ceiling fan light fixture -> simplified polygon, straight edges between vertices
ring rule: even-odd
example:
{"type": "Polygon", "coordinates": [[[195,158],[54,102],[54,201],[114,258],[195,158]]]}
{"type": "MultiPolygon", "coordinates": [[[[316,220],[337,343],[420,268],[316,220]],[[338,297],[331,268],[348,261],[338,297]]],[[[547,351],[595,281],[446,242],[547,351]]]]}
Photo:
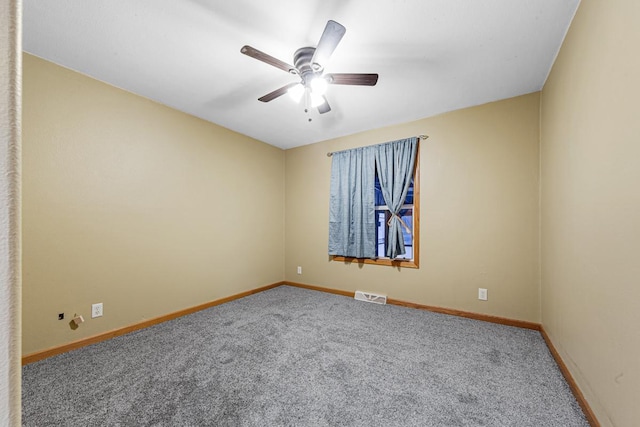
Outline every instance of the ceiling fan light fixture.
{"type": "Polygon", "coordinates": [[[288,93],[291,98],[292,99],[297,103],[299,103],[303,96],[305,92],[305,87],[300,83],[288,89],[288,93]]]}
{"type": "Polygon", "coordinates": [[[311,80],[310,85],[312,92],[317,94],[319,95],[323,95],[327,92],[328,83],[326,79],[322,77],[318,76],[316,77],[315,77],[311,80]]]}
{"type": "Polygon", "coordinates": [[[311,107],[315,108],[325,103],[325,99],[323,95],[316,93],[313,91],[311,91],[310,94],[311,103],[311,107]]]}

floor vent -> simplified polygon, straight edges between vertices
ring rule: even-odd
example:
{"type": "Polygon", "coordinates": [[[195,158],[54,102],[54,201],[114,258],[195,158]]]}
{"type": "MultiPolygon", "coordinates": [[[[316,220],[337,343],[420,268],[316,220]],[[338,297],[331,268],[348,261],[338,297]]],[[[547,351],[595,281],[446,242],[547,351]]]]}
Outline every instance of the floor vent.
{"type": "Polygon", "coordinates": [[[386,304],[387,300],[387,296],[378,294],[364,292],[362,291],[356,291],[354,297],[357,300],[362,301],[379,304],[386,304]]]}

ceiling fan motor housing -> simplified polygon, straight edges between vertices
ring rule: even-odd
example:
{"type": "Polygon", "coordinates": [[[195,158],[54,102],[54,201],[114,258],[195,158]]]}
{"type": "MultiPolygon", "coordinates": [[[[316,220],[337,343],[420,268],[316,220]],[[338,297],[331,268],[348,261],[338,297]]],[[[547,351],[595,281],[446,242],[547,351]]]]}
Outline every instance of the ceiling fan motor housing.
{"type": "Polygon", "coordinates": [[[322,69],[314,70],[311,63],[314,53],[316,49],[312,47],[302,47],[297,50],[294,54],[294,64],[298,72],[302,79],[304,85],[306,86],[310,83],[313,78],[322,69]]]}

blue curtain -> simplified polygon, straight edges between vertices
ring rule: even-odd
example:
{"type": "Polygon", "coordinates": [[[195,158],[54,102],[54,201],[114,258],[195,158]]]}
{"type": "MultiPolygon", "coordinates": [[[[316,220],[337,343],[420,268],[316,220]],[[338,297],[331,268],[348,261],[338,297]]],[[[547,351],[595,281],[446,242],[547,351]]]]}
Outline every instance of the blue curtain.
{"type": "Polygon", "coordinates": [[[334,153],[332,157],[332,167],[330,189],[329,235],[329,255],[362,258],[374,258],[376,246],[375,237],[376,232],[374,198],[375,162],[375,147],[369,146],[334,153]]]}
{"type": "Polygon", "coordinates": [[[374,146],[377,171],[382,193],[386,204],[390,210],[391,216],[389,224],[389,232],[387,241],[386,256],[393,259],[406,253],[402,231],[402,227],[407,227],[399,215],[402,206],[406,198],[413,172],[417,149],[417,138],[415,137],[374,146]]]}

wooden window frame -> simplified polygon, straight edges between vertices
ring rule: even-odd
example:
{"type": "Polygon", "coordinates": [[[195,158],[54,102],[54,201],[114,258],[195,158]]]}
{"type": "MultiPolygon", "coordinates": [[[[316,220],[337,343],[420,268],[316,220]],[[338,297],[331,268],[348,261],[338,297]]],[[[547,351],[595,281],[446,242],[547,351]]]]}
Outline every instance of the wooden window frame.
{"type": "Polygon", "coordinates": [[[341,261],[345,263],[352,263],[376,265],[388,266],[402,268],[419,268],[419,245],[420,227],[419,228],[420,219],[420,144],[418,144],[413,174],[414,179],[413,224],[413,259],[407,260],[384,258],[377,258],[373,259],[367,258],[361,258],[338,256],[331,256],[331,261],[341,261]]]}

